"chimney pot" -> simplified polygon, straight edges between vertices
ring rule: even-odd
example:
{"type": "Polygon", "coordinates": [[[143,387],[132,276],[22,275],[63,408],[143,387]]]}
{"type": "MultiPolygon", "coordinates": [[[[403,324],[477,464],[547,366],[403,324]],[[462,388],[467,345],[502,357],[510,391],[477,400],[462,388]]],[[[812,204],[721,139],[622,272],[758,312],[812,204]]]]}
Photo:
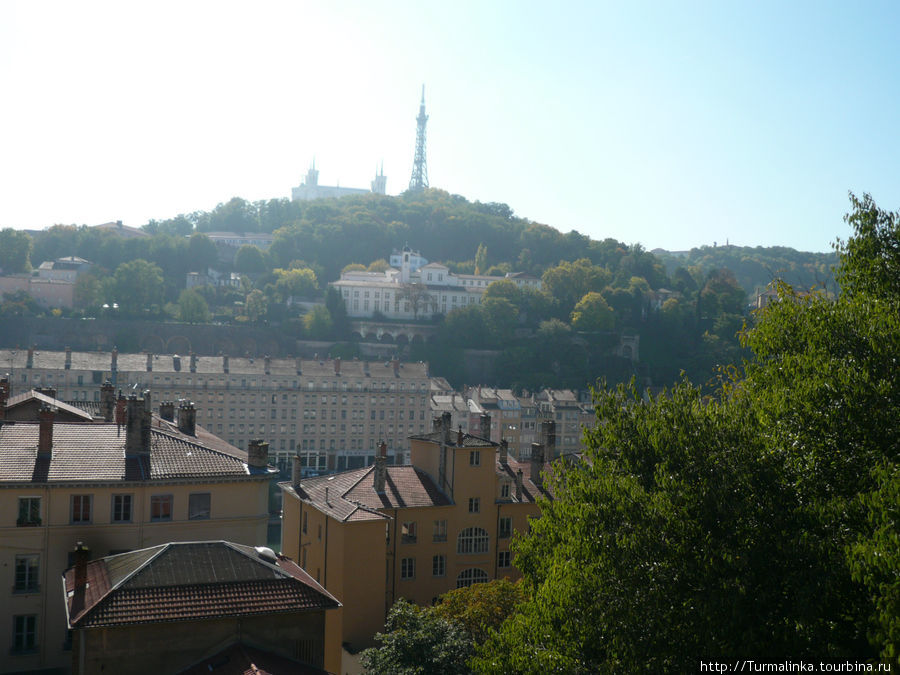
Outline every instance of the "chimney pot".
{"type": "Polygon", "coordinates": [[[541,488],[542,486],[541,470],[543,469],[544,459],[544,448],[542,444],[538,443],[532,443],[532,447],[530,467],[530,478],[534,484],[541,488]]]}
{"type": "Polygon", "coordinates": [[[170,422],[174,422],[175,416],[175,406],[173,401],[165,401],[160,403],[159,410],[159,416],[163,419],[170,422]]]}
{"type": "Polygon", "coordinates": [[[66,346],[65,351],[65,361],[64,368],[68,371],[71,367],[71,348],[68,346],[66,346]]]}
{"type": "Polygon", "coordinates": [[[508,464],[508,442],[506,439],[502,439],[500,445],[500,463],[504,465],[508,464]]]}
{"type": "Polygon", "coordinates": [[[386,452],[387,448],[386,444],[383,440],[379,445],[379,449],[375,459],[374,482],[374,486],[376,494],[384,494],[386,481],[386,467],[387,459],[386,452]]]}
{"type": "Polygon", "coordinates": [[[268,462],[268,458],[269,444],[261,439],[256,440],[250,440],[248,448],[248,466],[252,468],[261,469],[266,469],[268,462]]]}
{"type": "Polygon", "coordinates": [[[54,416],[54,410],[50,406],[42,405],[39,412],[39,434],[38,451],[37,455],[38,459],[50,459],[52,456],[52,447],[54,416]]]}
{"type": "Polygon", "coordinates": [[[196,373],[198,360],[197,354],[191,351],[190,358],[190,373],[196,373]]]}
{"type": "Polygon", "coordinates": [[[125,419],[126,431],[126,456],[149,456],[150,451],[151,425],[151,418],[149,408],[150,402],[149,391],[145,391],[143,397],[139,397],[134,393],[127,398],[125,419]]]}
{"type": "Polygon", "coordinates": [[[29,347],[27,353],[26,368],[31,369],[33,366],[34,350],[34,346],[29,347]]]}
{"type": "Polygon", "coordinates": [[[521,469],[518,469],[516,475],[516,485],[515,492],[517,501],[520,502],[522,501],[523,491],[523,473],[521,469]]]}
{"type": "Polygon", "coordinates": [[[116,347],[114,347],[111,354],[111,371],[116,373],[117,369],[117,363],[118,351],[116,347]]]}
{"type": "Polygon", "coordinates": [[[292,458],[292,487],[296,490],[299,488],[302,477],[302,461],[300,455],[294,455],[292,458]]]}
{"type": "Polygon", "coordinates": [[[461,425],[458,426],[457,439],[457,446],[462,448],[464,440],[464,436],[461,425]]]}
{"type": "Polygon", "coordinates": [[[192,436],[196,436],[196,410],[193,403],[187,400],[182,400],[179,406],[178,413],[178,419],[177,423],[180,432],[192,436]]]}
{"type": "Polygon", "coordinates": [[[334,360],[334,371],[335,375],[340,375],[341,367],[341,358],[337,356],[334,360]]]}
{"type": "Polygon", "coordinates": [[[226,374],[230,373],[229,372],[229,359],[228,355],[223,355],[223,372],[226,374]]]}
{"type": "Polygon", "coordinates": [[[491,421],[492,423],[491,415],[484,413],[480,414],[480,424],[481,428],[480,433],[482,437],[487,440],[491,440],[491,421]]]}
{"type": "Polygon", "coordinates": [[[264,360],[264,371],[266,375],[270,375],[271,359],[269,355],[265,355],[264,360]]]}
{"type": "Polygon", "coordinates": [[[151,372],[153,368],[153,355],[150,353],[147,354],[146,365],[146,370],[147,372],[151,372]]]}

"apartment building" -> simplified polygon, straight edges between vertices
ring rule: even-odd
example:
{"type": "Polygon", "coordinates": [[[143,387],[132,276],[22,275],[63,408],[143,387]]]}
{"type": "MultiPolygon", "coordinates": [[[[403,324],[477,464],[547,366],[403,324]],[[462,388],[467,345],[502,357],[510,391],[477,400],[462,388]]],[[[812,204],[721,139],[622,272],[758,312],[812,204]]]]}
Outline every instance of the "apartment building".
{"type": "Polygon", "coordinates": [[[510,450],[518,459],[525,460],[529,458],[532,444],[540,441],[540,429],[543,421],[554,421],[556,432],[555,456],[575,454],[581,452],[581,441],[584,428],[591,428],[596,422],[592,406],[580,401],[576,393],[571,390],[547,389],[517,397],[511,390],[479,386],[468,387],[465,393],[469,408],[470,424],[475,424],[482,415],[491,415],[490,439],[498,443],[502,439],[507,440],[510,450]]]}
{"type": "MultiPolygon", "coordinates": [[[[422,605],[431,604],[440,594],[453,589],[497,578],[519,578],[520,573],[513,565],[509,545],[513,532],[527,530],[529,518],[539,515],[538,498],[552,498],[544,484],[544,472],[551,468],[543,460],[544,451],[553,456],[553,423],[546,423],[545,445],[536,445],[529,461],[521,462],[508,455],[507,446],[452,427],[449,410],[433,421],[432,432],[410,437],[410,465],[388,466],[385,448],[379,453],[374,466],[331,475],[303,479],[298,463],[291,482],[282,483],[283,505],[282,553],[293,558],[342,603],[342,608],[328,614],[327,620],[336,623],[325,632],[345,645],[341,672],[353,672],[358,651],[374,644],[373,635],[383,628],[387,610],[401,597],[422,605]]],[[[490,425],[486,416],[481,422],[490,425]]]]}
{"type": "Polygon", "coordinates": [[[181,405],[177,424],[151,415],[149,394],[111,401],[112,386],[105,387],[106,403],[116,422],[76,419],[64,404],[46,396],[17,398],[11,411],[17,419],[6,419],[10,383],[5,378],[0,381],[0,537],[4,544],[0,559],[0,604],[6,608],[0,617],[0,673],[67,667],[71,661],[71,640],[60,590],[60,574],[72,564],[71,554],[80,541],[100,556],[139,549],[174,541],[225,539],[252,546],[265,544],[268,518],[268,483],[274,470],[266,465],[267,447],[256,442],[248,455],[197,427],[193,407],[187,403],[181,405]],[[22,411],[39,402],[38,419],[24,420],[22,411]]]}
{"type": "Polygon", "coordinates": [[[425,432],[430,422],[430,387],[427,364],[394,360],[382,362],[333,359],[254,358],[221,356],[132,354],[113,352],[44,351],[31,348],[24,350],[0,350],[0,372],[8,372],[14,393],[47,387],[55,389],[59,398],[68,401],[99,401],[99,386],[107,380],[123,391],[151,389],[158,401],[191,400],[195,406],[198,423],[230,444],[246,450],[253,438],[268,442],[271,462],[286,469],[294,455],[299,454],[306,474],[361,467],[373,464],[378,442],[385,440],[392,462],[406,463],[406,437],[425,432]]]}

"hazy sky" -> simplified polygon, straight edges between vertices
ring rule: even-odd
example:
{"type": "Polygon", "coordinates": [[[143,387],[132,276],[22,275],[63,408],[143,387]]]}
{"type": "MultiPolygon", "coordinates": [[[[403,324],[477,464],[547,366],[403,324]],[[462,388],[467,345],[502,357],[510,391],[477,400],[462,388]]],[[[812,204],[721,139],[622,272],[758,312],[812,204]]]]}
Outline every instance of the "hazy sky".
{"type": "Polygon", "coordinates": [[[120,2],[0,2],[0,227],[39,228],[56,223],[97,224],[117,219],[134,226],[196,210],[208,210],[236,195],[250,200],[289,197],[315,156],[320,184],[366,188],[382,161],[390,195],[404,191],[410,179],[421,85],[426,85],[430,185],[473,200],[505,202],[520,216],[561,229],[671,249],[726,242],[824,251],[849,232],[841,217],[848,208],[847,191],[870,192],[884,209],[900,209],[900,5],[896,2],[685,2],[370,2],[120,2]]]}

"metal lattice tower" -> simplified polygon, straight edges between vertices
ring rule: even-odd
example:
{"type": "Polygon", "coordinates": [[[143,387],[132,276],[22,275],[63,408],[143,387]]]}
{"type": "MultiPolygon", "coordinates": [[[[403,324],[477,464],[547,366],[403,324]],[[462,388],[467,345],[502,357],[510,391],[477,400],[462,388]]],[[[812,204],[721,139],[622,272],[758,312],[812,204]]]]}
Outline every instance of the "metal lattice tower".
{"type": "Polygon", "coordinates": [[[424,84],[422,87],[422,96],[419,113],[417,119],[417,126],[416,145],[413,170],[409,186],[409,190],[416,191],[429,187],[426,160],[426,125],[429,117],[425,114],[424,84]]]}

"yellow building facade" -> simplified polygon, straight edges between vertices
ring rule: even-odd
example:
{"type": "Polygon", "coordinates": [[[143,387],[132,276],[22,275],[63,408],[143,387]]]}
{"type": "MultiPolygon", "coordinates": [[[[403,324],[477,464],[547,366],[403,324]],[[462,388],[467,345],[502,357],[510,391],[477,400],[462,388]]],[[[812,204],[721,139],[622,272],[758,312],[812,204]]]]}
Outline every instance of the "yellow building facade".
{"type": "MultiPolygon", "coordinates": [[[[383,629],[387,611],[399,597],[427,606],[448,590],[500,578],[519,579],[520,573],[513,565],[509,544],[514,532],[526,532],[529,518],[539,516],[538,497],[552,498],[542,482],[544,446],[536,445],[530,462],[518,462],[508,455],[505,445],[450,428],[450,414],[446,413],[434,421],[432,433],[410,437],[411,465],[389,466],[381,453],[373,467],[302,480],[298,468],[291,483],[284,483],[282,553],[295,560],[340,601],[343,607],[328,614],[329,628],[326,633],[343,645],[342,662],[326,661],[326,668],[351,673],[356,653],[374,644],[374,634],[383,629]]],[[[331,655],[338,653],[337,645],[331,645],[331,655]]]]}

